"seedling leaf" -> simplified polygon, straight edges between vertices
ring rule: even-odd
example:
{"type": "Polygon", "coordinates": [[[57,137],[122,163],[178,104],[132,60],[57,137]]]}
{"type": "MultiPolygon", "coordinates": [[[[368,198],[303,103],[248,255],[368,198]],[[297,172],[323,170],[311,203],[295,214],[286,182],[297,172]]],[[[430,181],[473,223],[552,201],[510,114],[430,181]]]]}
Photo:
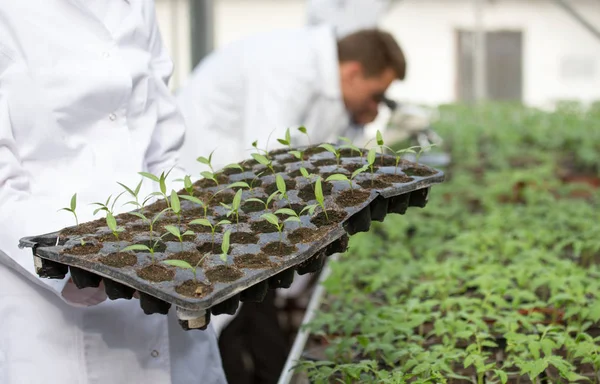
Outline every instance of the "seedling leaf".
{"type": "Polygon", "coordinates": [[[283,178],[280,174],[277,174],[276,177],[276,183],[278,191],[282,194],[285,194],[286,192],[286,186],[285,182],[283,178]]]}
{"type": "Polygon", "coordinates": [[[180,229],[172,225],[167,225],[163,227],[166,228],[164,229],[175,236],[175,237],[180,238],[181,236],[180,229]]]}
{"type": "Polygon", "coordinates": [[[151,250],[148,246],[141,244],[134,244],[136,245],[131,245],[122,249],[121,252],[133,251],[137,250],[142,251],[151,251],[151,250]]]}
{"type": "Polygon", "coordinates": [[[271,163],[270,162],[265,156],[255,153],[251,153],[252,157],[259,163],[263,165],[267,165],[271,163]]]}
{"type": "Polygon", "coordinates": [[[274,225],[279,226],[279,219],[274,214],[270,213],[266,213],[260,216],[265,219],[274,225]]]}
{"type": "Polygon", "coordinates": [[[325,180],[328,181],[349,181],[348,177],[342,174],[335,174],[330,176],[325,180]]]}
{"type": "Polygon", "coordinates": [[[160,182],[160,179],[156,176],[150,173],[146,172],[139,172],[140,175],[156,182],[160,182]]]}
{"type": "Polygon", "coordinates": [[[181,211],[181,207],[179,198],[175,190],[172,190],[171,195],[171,207],[173,211],[175,214],[179,214],[181,211]]]}
{"type": "Polygon", "coordinates": [[[239,182],[235,182],[227,186],[227,188],[232,188],[232,189],[237,187],[238,188],[248,188],[249,190],[250,186],[246,182],[238,181],[239,182]]]}
{"type": "Polygon", "coordinates": [[[281,208],[276,211],[275,214],[279,214],[279,213],[291,216],[296,216],[296,212],[289,208],[281,208]]]}
{"type": "Polygon", "coordinates": [[[168,265],[180,268],[193,270],[195,268],[190,265],[190,264],[183,260],[164,260],[163,263],[168,265]]]}
{"type": "Polygon", "coordinates": [[[204,219],[196,219],[189,222],[189,225],[200,225],[210,227],[212,227],[212,225],[208,219],[204,219]]]}

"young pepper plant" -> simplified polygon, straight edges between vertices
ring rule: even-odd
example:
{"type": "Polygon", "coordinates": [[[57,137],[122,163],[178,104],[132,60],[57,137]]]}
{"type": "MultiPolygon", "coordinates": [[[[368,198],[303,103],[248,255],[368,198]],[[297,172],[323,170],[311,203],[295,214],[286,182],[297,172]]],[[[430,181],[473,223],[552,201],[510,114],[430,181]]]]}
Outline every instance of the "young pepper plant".
{"type": "Polygon", "coordinates": [[[319,176],[315,184],[315,197],[319,205],[322,209],[325,215],[328,222],[329,222],[327,211],[324,204],[324,196],[322,188],[321,177],[319,176]]]}
{"type": "Polygon", "coordinates": [[[199,265],[200,265],[205,258],[207,254],[204,255],[204,256],[199,259],[195,266],[190,265],[189,263],[183,260],[166,260],[162,261],[162,263],[179,268],[184,269],[190,270],[192,272],[193,276],[193,281],[194,283],[198,283],[197,276],[197,269],[199,265]]]}
{"type": "Polygon", "coordinates": [[[339,166],[340,164],[341,152],[331,145],[325,143],[318,146],[325,149],[329,152],[335,155],[337,164],[339,166]]]}
{"type": "Polygon", "coordinates": [[[228,220],[222,220],[213,226],[211,222],[208,219],[204,218],[202,219],[197,219],[193,220],[188,224],[191,225],[200,225],[208,227],[211,229],[211,234],[212,248],[210,249],[214,250],[215,235],[216,227],[221,226],[232,223],[228,220]]]}
{"type": "Polygon", "coordinates": [[[346,144],[340,146],[340,148],[347,148],[352,150],[350,151],[356,151],[360,156],[360,157],[362,161],[363,155],[363,151],[358,147],[353,144],[351,139],[350,139],[346,137],[339,137],[339,141],[340,140],[346,143],[346,144]]]}
{"type": "Polygon", "coordinates": [[[296,221],[299,222],[301,221],[294,211],[290,209],[284,208],[285,209],[280,209],[275,212],[275,214],[271,213],[265,213],[260,216],[276,227],[279,233],[280,247],[283,242],[283,230],[286,222],[296,221]],[[281,223],[279,219],[276,215],[277,213],[286,214],[290,216],[284,220],[281,223]]]}
{"type": "Polygon", "coordinates": [[[368,165],[366,165],[358,169],[353,172],[350,178],[343,174],[335,174],[331,175],[325,180],[326,182],[333,181],[346,181],[349,185],[352,192],[352,194],[354,189],[352,181],[360,174],[368,169],[368,165]]]}
{"type": "Polygon", "coordinates": [[[375,173],[374,169],[374,165],[376,158],[376,152],[374,148],[371,148],[368,153],[367,156],[368,167],[370,168],[371,172],[371,185],[373,185],[374,179],[374,173],[375,173]]]}
{"type": "Polygon", "coordinates": [[[221,203],[221,204],[224,208],[228,209],[227,216],[228,217],[235,215],[236,219],[236,224],[239,224],[239,210],[241,205],[242,193],[242,189],[238,189],[238,190],[235,195],[231,204],[232,205],[224,204],[226,203],[221,203]]]}
{"type": "Polygon", "coordinates": [[[221,250],[222,252],[220,255],[220,257],[223,262],[227,262],[227,255],[229,251],[230,245],[230,240],[231,230],[227,230],[224,234],[221,246],[221,250]]]}
{"type": "Polygon", "coordinates": [[[140,218],[149,225],[149,232],[150,238],[149,243],[153,245],[151,247],[141,244],[137,244],[126,247],[120,251],[125,252],[131,250],[136,250],[149,251],[152,256],[152,263],[154,263],[154,248],[158,243],[162,237],[161,235],[154,243],[153,241],[154,229],[154,225],[159,218],[163,214],[172,208],[165,208],[160,212],[155,215],[153,219],[149,219],[143,214],[139,212],[131,212],[131,214],[136,216],[140,218]]]}
{"type": "Polygon", "coordinates": [[[143,205],[139,203],[139,194],[143,183],[143,179],[142,178],[135,188],[130,188],[124,184],[120,182],[116,182],[123,188],[135,199],[124,204],[125,205],[133,205],[139,209],[143,208],[143,205]]]}
{"type": "MultiPolygon", "coordinates": [[[[167,193],[166,180],[168,176],[172,170],[172,168],[165,174],[163,171],[159,177],[151,173],[145,172],[139,172],[138,174],[151,180],[158,183],[159,185],[160,192],[154,192],[150,193],[149,197],[154,196],[158,196],[163,197],[168,207],[170,207],[168,198],[167,193]]],[[[148,199],[144,200],[147,201],[148,199]]]]}
{"type": "Polygon", "coordinates": [[[178,239],[181,245],[181,249],[183,253],[183,237],[188,236],[194,235],[194,232],[190,230],[186,230],[183,234],[181,231],[179,227],[171,225],[166,225],[164,228],[170,233],[178,239]]]}
{"type": "Polygon", "coordinates": [[[269,209],[269,205],[273,199],[277,197],[279,194],[280,193],[279,190],[275,190],[267,199],[266,202],[258,198],[250,198],[246,199],[246,202],[257,202],[263,204],[265,208],[265,210],[268,210],[269,209]]]}
{"type": "Polygon", "coordinates": [[[66,211],[70,212],[74,216],[76,223],[76,227],[80,226],[79,225],[78,218],[76,211],[77,205],[77,193],[74,193],[71,198],[69,207],[62,208],[57,211],[66,211]]]}

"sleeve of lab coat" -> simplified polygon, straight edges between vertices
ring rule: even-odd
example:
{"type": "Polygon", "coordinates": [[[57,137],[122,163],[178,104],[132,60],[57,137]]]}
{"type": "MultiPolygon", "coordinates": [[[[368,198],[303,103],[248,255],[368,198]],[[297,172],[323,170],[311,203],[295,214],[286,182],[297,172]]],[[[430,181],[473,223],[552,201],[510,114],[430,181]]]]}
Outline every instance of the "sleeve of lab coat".
{"type": "Polygon", "coordinates": [[[251,148],[251,143],[260,138],[258,146],[264,149],[267,145],[266,138],[269,137],[268,148],[270,150],[283,147],[277,142],[277,138],[283,138],[287,128],[289,127],[293,142],[302,141],[302,137],[295,128],[305,124],[304,118],[314,96],[313,91],[315,87],[311,83],[312,79],[294,74],[284,73],[269,73],[262,69],[257,69],[248,80],[244,116],[244,142],[247,148],[251,148]]]}
{"type": "Polygon", "coordinates": [[[186,174],[179,164],[179,152],[184,142],[185,130],[184,122],[176,104],[175,99],[167,85],[173,72],[173,63],[163,44],[162,39],[156,20],[154,1],[149,0],[145,2],[144,16],[149,34],[148,50],[151,55],[150,69],[153,77],[149,80],[153,83],[154,92],[150,96],[155,104],[158,117],[157,124],[154,129],[151,141],[146,153],[146,164],[150,173],[159,174],[174,167],[169,176],[169,180],[181,178],[186,174]]]}
{"type": "Polygon", "coordinates": [[[3,78],[0,72],[0,268],[10,267],[23,274],[36,284],[60,294],[65,286],[66,280],[39,279],[34,269],[32,252],[30,248],[18,249],[18,243],[21,238],[46,233],[65,226],[64,218],[58,214],[55,200],[41,196],[31,197],[30,179],[22,166],[12,129],[6,87],[2,87],[3,78]]]}

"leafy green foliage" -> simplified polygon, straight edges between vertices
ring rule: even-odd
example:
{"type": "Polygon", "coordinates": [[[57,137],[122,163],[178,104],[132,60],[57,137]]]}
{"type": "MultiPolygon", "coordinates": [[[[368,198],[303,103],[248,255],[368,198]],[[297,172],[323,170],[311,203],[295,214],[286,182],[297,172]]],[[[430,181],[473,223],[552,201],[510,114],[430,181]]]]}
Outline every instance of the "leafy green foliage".
{"type": "Polygon", "coordinates": [[[332,153],[336,157],[337,165],[339,166],[340,164],[341,152],[333,146],[330,144],[322,144],[318,146],[325,149],[329,152],[332,153]]]}
{"type": "Polygon", "coordinates": [[[59,209],[59,211],[63,210],[72,213],[75,218],[77,228],[79,225],[78,218],[76,213],[77,203],[77,193],[73,194],[71,198],[69,207],[67,207],[59,209]]]}

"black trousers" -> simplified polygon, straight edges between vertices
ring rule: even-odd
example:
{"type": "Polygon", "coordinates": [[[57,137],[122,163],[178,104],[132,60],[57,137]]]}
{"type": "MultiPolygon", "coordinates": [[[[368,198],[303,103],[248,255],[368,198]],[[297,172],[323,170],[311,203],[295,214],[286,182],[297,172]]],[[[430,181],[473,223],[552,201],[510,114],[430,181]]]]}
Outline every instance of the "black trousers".
{"type": "Polygon", "coordinates": [[[226,377],[229,384],[266,384],[277,383],[282,370],[285,364],[289,350],[287,339],[278,321],[277,307],[275,305],[275,291],[270,289],[262,303],[244,303],[238,314],[222,332],[219,338],[219,348],[226,377]],[[252,367],[247,367],[247,357],[252,361],[252,367]]]}

